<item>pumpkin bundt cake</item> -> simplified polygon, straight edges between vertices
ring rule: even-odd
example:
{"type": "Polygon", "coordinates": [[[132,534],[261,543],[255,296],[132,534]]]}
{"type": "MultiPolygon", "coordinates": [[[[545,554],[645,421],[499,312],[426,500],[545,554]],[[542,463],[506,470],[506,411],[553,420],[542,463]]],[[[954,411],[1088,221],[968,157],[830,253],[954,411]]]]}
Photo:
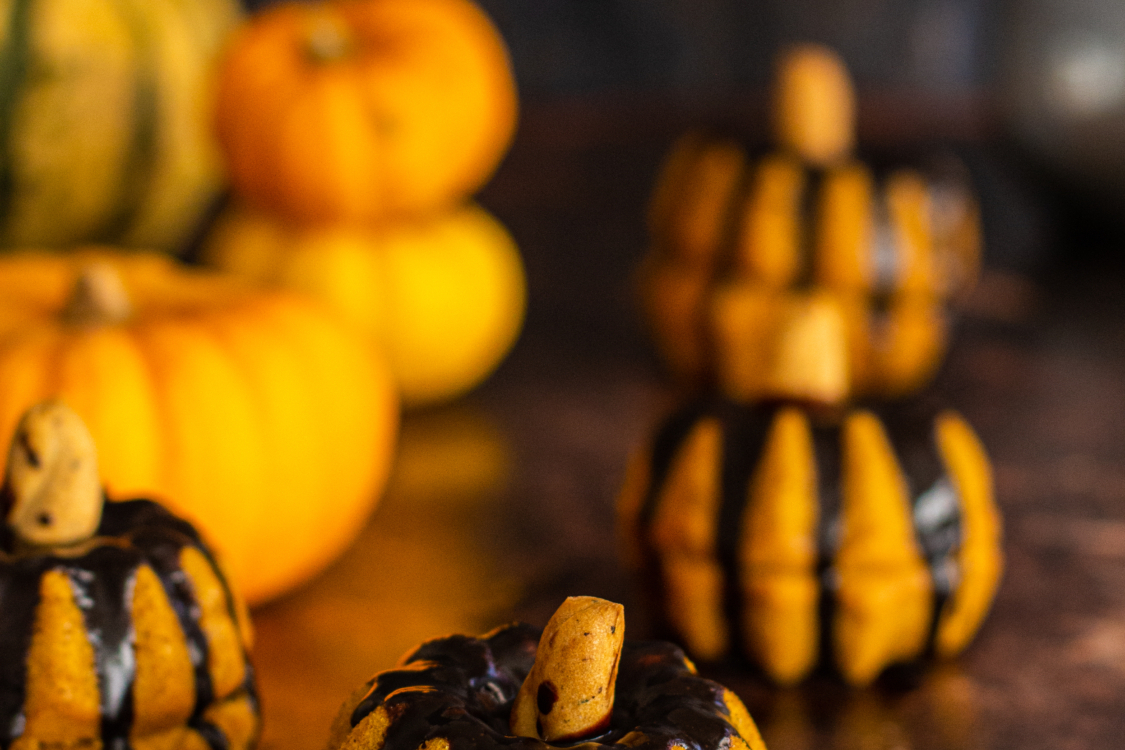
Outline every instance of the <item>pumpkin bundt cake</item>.
{"type": "Polygon", "coordinates": [[[130,747],[134,750],[243,750],[255,744],[259,722],[253,671],[247,659],[249,629],[243,608],[194,528],[149,499],[107,502],[99,484],[94,442],[78,416],[61,402],[46,402],[30,409],[19,424],[11,446],[3,493],[4,528],[0,531],[0,748],[15,750],[130,747]]]}
{"type": "Polygon", "coordinates": [[[399,667],[377,674],[345,702],[332,729],[328,750],[489,750],[502,747],[538,750],[575,745],[594,750],[612,745],[659,750],[676,747],[703,750],[765,750],[753,720],[735,693],[699,675],[680,649],[667,642],[625,642],[623,607],[594,597],[570,597],[563,603],[542,632],[527,624],[511,624],[478,638],[456,635],[426,642],[402,660],[399,667]]]}
{"type": "Polygon", "coordinates": [[[706,662],[742,655],[779,683],[796,683],[820,663],[832,667],[851,684],[868,684],[889,666],[932,655],[951,656],[965,648],[984,620],[1001,573],[1000,518],[994,503],[990,461],[971,427],[955,412],[920,401],[866,408],[781,400],[744,404],[704,396],[670,416],[632,463],[620,499],[620,519],[627,556],[651,592],[655,607],[694,657],[706,662]]]}

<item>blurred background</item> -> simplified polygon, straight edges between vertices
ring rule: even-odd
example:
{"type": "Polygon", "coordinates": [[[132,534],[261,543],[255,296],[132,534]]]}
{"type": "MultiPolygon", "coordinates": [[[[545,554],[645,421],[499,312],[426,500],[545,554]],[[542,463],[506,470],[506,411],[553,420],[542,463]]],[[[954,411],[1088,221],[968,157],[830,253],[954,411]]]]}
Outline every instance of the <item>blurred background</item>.
{"type": "MultiPolygon", "coordinates": [[[[508,42],[522,101],[534,116],[537,107],[563,103],[591,110],[586,116],[633,120],[624,124],[637,139],[664,136],[687,123],[734,122],[752,132],[764,132],[765,96],[777,51],[798,41],[820,42],[835,48],[848,64],[860,92],[862,139],[870,146],[924,146],[939,142],[988,149],[976,155],[982,180],[1021,208],[1047,212],[1040,220],[1066,222],[1069,231],[1120,231],[1125,191],[1125,9],[1112,0],[869,0],[765,2],[760,0],[542,0],[531,4],[517,0],[481,0],[508,42]],[[639,117],[638,108],[657,117],[639,117]]],[[[1014,264],[1039,262],[1046,242],[1027,236],[1043,230],[1010,226],[1018,217],[1003,217],[994,230],[1013,232],[1012,244],[998,243],[989,251],[1014,264]]],[[[265,7],[271,0],[246,0],[249,9],[265,7]]]]}
{"type": "MultiPolygon", "coordinates": [[[[686,128],[701,126],[735,132],[748,140],[765,139],[769,83],[777,51],[796,41],[822,42],[836,49],[848,64],[858,89],[860,149],[909,157],[943,148],[953,150],[968,164],[982,199],[988,264],[1030,275],[1072,270],[1089,263],[1116,265],[1125,230],[1125,19],[1125,6],[1111,0],[868,0],[819,1],[661,0],[481,0],[508,43],[522,103],[520,130],[509,160],[520,160],[522,144],[600,141],[611,147],[591,158],[618,164],[618,181],[607,175],[601,200],[628,202],[634,221],[633,232],[615,240],[614,257],[568,255],[606,266],[607,274],[585,274],[597,306],[620,304],[622,289],[597,286],[623,277],[644,244],[640,189],[650,186],[665,147],[686,128]]],[[[545,300],[562,282],[537,287],[531,299],[533,317],[540,306],[573,312],[587,325],[606,325],[600,314],[575,309],[575,299],[545,300]]],[[[520,242],[529,256],[531,279],[565,277],[572,263],[535,256],[534,243],[520,242]]],[[[486,190],[481,200],[518,225],[486,190]]],[[[266,7],[270,0],[246,0],[251,8],[266,7]]]]}

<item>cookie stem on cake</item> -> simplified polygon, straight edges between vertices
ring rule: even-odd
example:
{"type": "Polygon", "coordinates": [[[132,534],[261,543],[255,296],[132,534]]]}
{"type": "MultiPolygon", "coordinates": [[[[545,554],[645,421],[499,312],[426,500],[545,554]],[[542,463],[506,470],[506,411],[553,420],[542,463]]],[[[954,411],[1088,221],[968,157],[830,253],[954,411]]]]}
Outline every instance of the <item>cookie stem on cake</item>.
{"type": "Polygon", "coordinates": [[[542,633],[535,661],[516,698],[510,720],[512,734],[556,742],[573,741],[597,735],[608,728],[612,714],[619,659],[624,639],[624,611],[622,605],[594,597],[568,597],[552,617],[542,633]]]}
{"type": "Polygon", "coordinates": [[[75,544],[93,536],[101,519],[103,500],[94,441],[80,417],[61,401],[51,400],[32,406],[20,420],[11,443],[2,495],[4,519],[19,543],[28,546],[52,546],[75,544]]]}
{"type": "Polygon", "coordinates": [[[95,261],[85,265],[79,272],[70,296],[63,310],[63,319],[73,325],[93,327],[121,322],[129,318],[132,313],[132,304],[120,273],[112,264],[104,261],[95,261]]]}

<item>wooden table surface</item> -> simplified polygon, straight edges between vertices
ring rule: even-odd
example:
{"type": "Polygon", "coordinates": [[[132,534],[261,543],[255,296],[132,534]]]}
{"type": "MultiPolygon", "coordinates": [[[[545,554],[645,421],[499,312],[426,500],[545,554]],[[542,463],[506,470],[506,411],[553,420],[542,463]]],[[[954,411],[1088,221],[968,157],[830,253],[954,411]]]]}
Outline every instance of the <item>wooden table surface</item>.
{"type": "MultiPolygon", "coordinates": [[[[455,632],[479,633],[515,618],[541,625],[566,595],[591,594],[626,603],[630,637],[647,636],[650,625],[616,556],[612,507],[626,458],[669,402],[670,392],[635,316],[630,275],[644,248],[643,201],[673,127],[651,128],[643,117],[631,129],[593,117],[565,119],[548,109],[528,112],[515,148],[481,198],[508,226],[524,251],[532,296],[525,333],[510,358],[484,387],[456,404],[405,416],[396,473],[376,513],[348,552],[312,584],[254,611],[266,750],[318,750],[337,707],[351,689],[422,640],[455,632]]],[[[1031,281],[991,273],[961,329],[940,386],[976,427],[993,455],[999,500],[1005,517],[1007,570],[991,616],[971,648],[958,660],[862,692],[823,678],[784,692],[728,670],[709,673],[739,691],[761,727],[770,750],[916,750],[1125,748],[1125,301],[1125,275],[1097,267],[1031,281]]]]}

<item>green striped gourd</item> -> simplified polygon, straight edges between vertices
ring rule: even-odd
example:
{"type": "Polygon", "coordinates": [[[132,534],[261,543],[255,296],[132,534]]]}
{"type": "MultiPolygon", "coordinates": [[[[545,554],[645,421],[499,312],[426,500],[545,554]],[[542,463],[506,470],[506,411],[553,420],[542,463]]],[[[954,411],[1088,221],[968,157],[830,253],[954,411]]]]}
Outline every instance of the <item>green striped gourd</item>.
{"type": "Polygon", "coordinates": [[[0,56],[0,246],[63,246],[84,241],[176,250],[195,227],[220,185],[220,169],[209,126],[211,64],[226,36],[241,15],[236,0],[6,0],[0,56]]]}

